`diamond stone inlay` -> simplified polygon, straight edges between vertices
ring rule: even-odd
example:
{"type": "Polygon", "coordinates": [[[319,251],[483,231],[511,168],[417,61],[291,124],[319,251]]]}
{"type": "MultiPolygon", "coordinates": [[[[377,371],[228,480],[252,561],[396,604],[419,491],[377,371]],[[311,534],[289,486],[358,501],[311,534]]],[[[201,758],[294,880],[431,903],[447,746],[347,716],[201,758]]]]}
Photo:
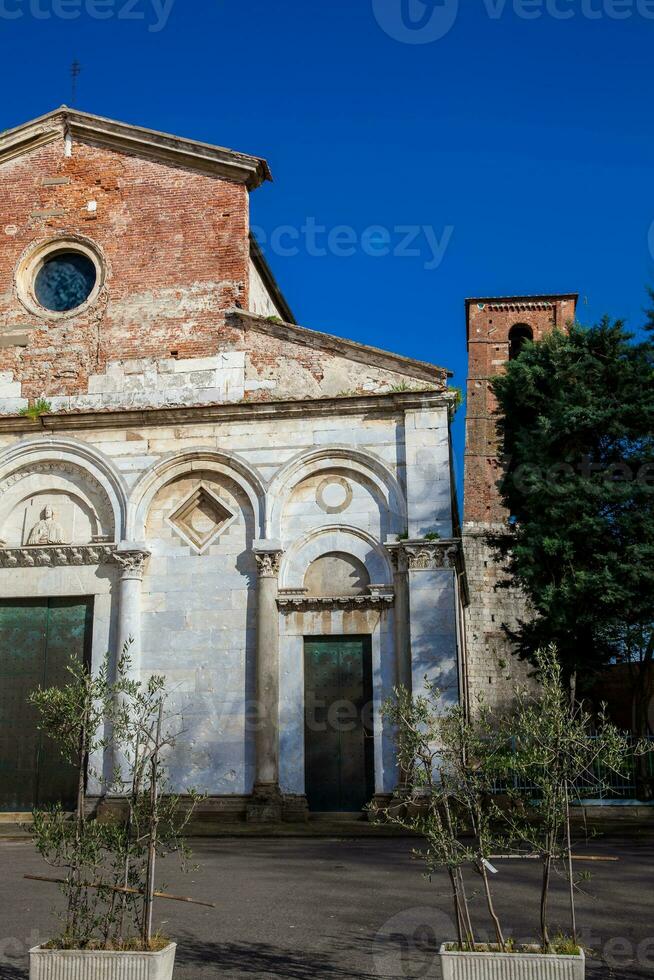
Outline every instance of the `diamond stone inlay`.
{"type": "Polygon", "coordinates": [[[202,552],[212,544],[221,532],[234,520],[235,516],[206,486],[200,485],[188,496],[168,518],[168,522],[186,542],[191,544],[198,552],[202,552]]]}

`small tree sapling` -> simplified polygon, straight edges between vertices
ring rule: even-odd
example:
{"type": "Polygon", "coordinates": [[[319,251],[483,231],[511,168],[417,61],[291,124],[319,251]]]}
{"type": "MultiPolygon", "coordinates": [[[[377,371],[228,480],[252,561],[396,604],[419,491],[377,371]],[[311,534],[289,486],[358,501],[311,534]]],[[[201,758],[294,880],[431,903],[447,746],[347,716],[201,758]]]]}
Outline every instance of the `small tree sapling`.
{"type": "Polygon", "coordinates": [[[64,878],[44,879],[58,882],[65,897],[62,934],[51,944],[58,949],[153,949],[152,910],[155,893],[155,868],[157,856],[174,851],[181,852],[184,862],[188,855],[182,835],[199,797],[190,790],[181,816],[180,797],[169,792],[165,766],[165,754],[172,749],[180,732],[173,729],[171,716],[165,709],[168,693],[164,677],[152,677],[146,682],[130,678],[129,644],[125,645],[114,680],[110,682],[107,659],[94,675],[85,665],[73,660],[68,667],[69,681],[62,687],[35,691],[30,699],[40,712],[40,729],[58,745],[61,755],[78,768],[78,787],[76,811],[73,820],[58,806],[33,813],[33,837],[37,848],[48,864],[66,872],[64,878]],[[86,781],[92,775],[105,792],[125,796],[127,811],[126,821],[101,822],[87,815],[86,781]],[[111,746],[119,763],[108,778],[92,767],[93,757],[111,746]]]}
{"type": "Polygon", "coordinates": [[[427,848],[414,852],[426,863],[429,877],[440,868],[448,872],[460,950],[475,950],[475,938],[462,869],[470,865],[482,878],[487,906],[499,949],[506,948],[503,932],[494,904],[488,872],[493,851],[503,845],[504,838],[495,830],[501,816],[492,795],[495,767],[501,753],[496,734],[483,711],[472,720],[467,719],[461,707],[444,705],[437,687],[425,680],[425,693],[413,698],[405,688],[396,688],[395,697],[385,703],[383,713],[394,727],[398,761],[403,780],[390,805],[380,811],[388,822],[420,834],[427,848]],[[464,838],[472,832],[472,844],[464,838]]]}
{"type": "Polygon", "coordinates": [[[514,751],[508,763],[522,788],[510,794],[514,806],[511,818],[512,833],[543,860],[540,902],[540,929],[542,950],[547,953],[551,948],[548,903],[552,873],[557,862],[563,862],[569,885],[572,940],[576,943],[575,889],[577,884],[574,877],[570,809],[576,786],[585,781],[601,782],[607,772],[623,772],[630,749],[628,739],[602,715],[596,720],[571,698],[570,691],[564,682],[561,665],[554,646],[538,651],[535,660],[539,684],[536,691],[517,690],[514,714],[504,732],[513,739],[514,751]]]}

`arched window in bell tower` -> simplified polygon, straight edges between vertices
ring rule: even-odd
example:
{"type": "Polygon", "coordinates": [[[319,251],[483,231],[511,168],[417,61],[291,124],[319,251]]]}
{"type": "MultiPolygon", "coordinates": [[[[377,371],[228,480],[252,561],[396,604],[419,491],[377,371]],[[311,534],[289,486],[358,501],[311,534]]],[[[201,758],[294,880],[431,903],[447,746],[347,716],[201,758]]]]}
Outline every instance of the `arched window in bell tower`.
{"type": "Polygon", "coordinates": [[[533,341],[533,330],[528,324],[520,323],[513,326],[509,333],[509,360],[513,360],[518,357],[527,341],[533,341]]]}

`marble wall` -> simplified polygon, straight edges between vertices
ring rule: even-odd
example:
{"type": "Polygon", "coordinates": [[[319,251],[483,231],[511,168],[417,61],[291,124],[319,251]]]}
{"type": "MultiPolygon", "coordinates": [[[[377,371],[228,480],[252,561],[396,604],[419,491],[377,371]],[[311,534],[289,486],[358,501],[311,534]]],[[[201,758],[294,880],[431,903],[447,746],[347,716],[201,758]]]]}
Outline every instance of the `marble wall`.
{"type": "Polygon", "coordinates": [[[414,686],[427,674],[457,693],[456,573],[446,552],[452,525],[447,405],[427,396],[419,414],[390,407],[383,413],[340,416],[336,402],[303,418],[255,415],[244,421],[195,422],[191,412],[169,424],[98,425],[59,436],[0,437],[0,588],[2,597],[95,595],[94,663],[132,636],[134,669],[143,679],[155,672],[167,675],[184,734],[169,762],[176,790],[193,787],[214,796],[249,795],[258,780],[257,734],[250,720],[252,704],[261,696],[257,662],[269,655],[277,677],[279,725],[278,778],[281,794],[302,795],[304,782],[303,636],[368,634],[372,637],[375,727],[375,777],[377,793],[390,793],[397,779],[392,741],[381,722],[380,707],[401,676],[400,657],[411,656],[414,686]],[[28,544],[32,527],[55,520],[59,540],[28,544]],[[263,566],[275,578],[268,606],[258,601],[263,566]],[[335,554],[358,571],[356,588],[345,589],[342,564],[334,563],[335,554]],[[410,567],[410,547],[419,541],[429,554],[410,567]],[[325,555],[317,589],[307,571],[325,555]],[[399,574],[409,599],[395,606],[399,574]],[[428,531],[439,530],[442,538],[428,543],[419,537],[428,531]],[[337,570],[333,592],[324,578],[331,566],[337,570]],[[394,548],[402,550],[404,565],[399,573],[394,548]],[[260,549],[277,557],[263,562],[260,549]],[[41,517],[49,507],[55,516],[41,517]]]}

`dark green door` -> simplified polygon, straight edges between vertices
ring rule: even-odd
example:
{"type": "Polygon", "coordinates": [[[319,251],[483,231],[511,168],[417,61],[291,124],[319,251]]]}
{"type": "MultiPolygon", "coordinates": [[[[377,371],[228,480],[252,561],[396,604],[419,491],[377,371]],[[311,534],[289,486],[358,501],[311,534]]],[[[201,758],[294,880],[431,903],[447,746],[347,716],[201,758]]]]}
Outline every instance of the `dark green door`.
{"type": "Polygon", "coordinates": [[[359,811],[372,798],[374,791],[374,753],[372,725],[372,671],[370,637],[350,637],[305,639],[305,776],[306,792],[310,810],[319,812],[338,811],[359,811]]]}
{"type": "Polygon", "coordinates": [[[44,600],[0,600],[0,811],[28,811],[34,807],[60,801],[66,810],[74,808],[76,793],[76,771],[61,759],[56,747],[47,741],[37,729],[37,713],[28,702],[29,694],[38,687],[63,685],[67,680],[67,665],[71,657],[89,660],[92,614],[92,599],[48,599],[44,600]]]}

